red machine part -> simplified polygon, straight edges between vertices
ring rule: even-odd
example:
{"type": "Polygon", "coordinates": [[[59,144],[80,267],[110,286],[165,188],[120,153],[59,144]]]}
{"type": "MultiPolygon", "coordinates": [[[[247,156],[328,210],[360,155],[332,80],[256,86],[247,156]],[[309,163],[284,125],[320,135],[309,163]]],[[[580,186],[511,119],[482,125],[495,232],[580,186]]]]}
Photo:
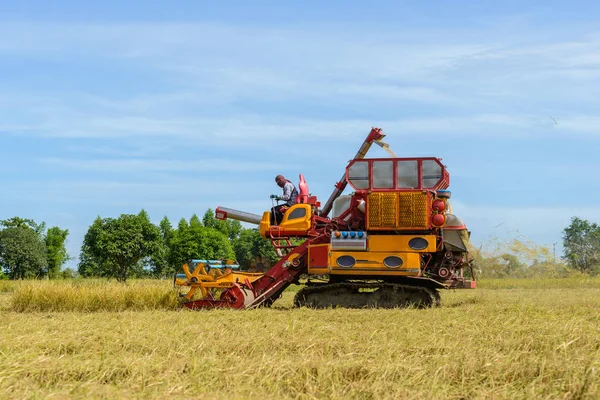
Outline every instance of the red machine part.
{"type": "MultiPolygon", "coordinates": [[[[376,187],[373,181],[374,175],[374,164],[383,162],[388,164],[391,160],[387,158],[378,158],[364,159],[356,158],[351,161],[346,168],[345,177],[344,181],[358,192],[367,192],[371,190],[376,190],[379,192],[385,192],[412,191],[416,189],[433,190],[445,189],[449,187],[450,183],[450,176],[446,168],[442,163],[440,158],[428,157],[416,157],[411,158],[397,158],[393,159],[392,177],[392,185],[387,187],[376,187]],[[398,163],[404,163],[409,162],[415,163],[417,170],[417,185],[409,187],[399,186],[398,177],[398,163]],[[357,182],[353,182],[350,175],[351,169],[355,164],[363,164],[367,165],[368,175],[366,186],[357,186],[357,182]],[[439,175],[439,177],[435,183],[428,181],[431,177],[426,176],[424,172],[424,163],[428,163],[437,167],[439,175]],[[425,187],[425,182],[429,183],[425,187]]],[[[358,183],[365,182],[362,178],[358,183]]]]}
{"type": "Polygon", "coordinates": [[[450,272],[447,268],[443,267],[438,270],[438,275],[443,278],[448,278],[450,276],[450,272]]]}
{"type": "Polygon", "coordinates": [[[343,230],[361,230],[365,229],[365,208],[364,208],[366,193],[362,192],[357,192],[351,199],[350,206],[335,219],[336,226],[334,231],[338,229],[343,230]]]}
{"type": "Polygon", "coordinates": [[[303,174],[299,174],[299,185],[298,183],[299,194],[297,198],[297,203],[306,203],[308,202],[309,192],[308,186],[306,182],[305,178],[303,174]]]}
{"type": "Polygon", "coordinates": [[[434,226],[439,227],[443,226],[446,220],[445,216],[442,214],[434,214],[431,219],[434,226]]]}
{"type": "Polygon", "coordinates": [[[439,212],[441,212],[445,211],[446,207],[445,201],[437,199],[432,204],[432,210],[439,212]]]}
{"type": "Polygon", "coordinates": [[[242,286],[238,284],[230,289],[225,290],[221,296],[221,299],[202,299],[183,303],[186,307],[194,310],[206,308],[244,308],[248,291],[242,286]]]}
{"type": "Polygon", "coordinates": [[[277,298],[292,282],[296,281],[303,272],[305,272],[307,267],[306,258],[308,254],[308,246],[311,244],[319,244],[328,242],[329,236],[326,232],[311,240],[307,240],[301,245],[295,248],[279,260],[279,262],[260,278],[252,283],[248,282],[238,283],[233,287],[223,291],[220,299],[204,299],[192,301],[184,303],[186,307],[191,309],[212,308],[254,308],[277,298]]]}
{"type": "MultiPolygon", "coordinates": [[[[358,160],[364,159],[368,151],[373,143],[377,143],[382,144],[381,140],[385,137],[381,128],[372,127],[371,131],[356,154],[353,159],[358,160]]],[[[346,173],[342,177],[335,185],[335,189],[330,196],[321,210],[320,216],[325,217],[329,214],[333,205],[333,201],[341,195],[348,183],[346,173]]]]}

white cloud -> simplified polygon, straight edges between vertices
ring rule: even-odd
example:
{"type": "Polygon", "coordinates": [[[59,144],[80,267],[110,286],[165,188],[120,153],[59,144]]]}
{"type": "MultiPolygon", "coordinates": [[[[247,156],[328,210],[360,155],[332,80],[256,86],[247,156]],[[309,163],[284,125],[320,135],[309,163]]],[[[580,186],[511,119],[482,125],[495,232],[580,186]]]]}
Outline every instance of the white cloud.
{"type": "Polygon", "coordinates": [[[41,58],[111,59],[121,66],[154,73],[156,89],[117,96],[71,92],[35,93],[0,96],[0,110],[16,115],[7,127],[61,138],[171,138],[216,145],[226,140],[229,145],[250,146],[273,137],[285,142],[289,138],[324,139],[332,132],[354,132],[373,125],[415,134],[437,132],[452,135],[522,136],[539,134],[539,130],[567,131],[571,134],[593,134],[594,115],[581,110],[579,116],[568,115],[568,103],[593,96],[594,87],[570,85],[569,90],[577,94],[570,99],[558,95],[567,85],[552,78],[557,72],[579,76],[596,71],[581,69],[595,66],[600,42],[597,35],[587,35],[578,39],[543,41],[528,32],[491,39],[484,27],[460,32],[440,29],[430,33],[400,27],[387,31],[373,29],[366,33],[351,26],[306,26],[276,27],[234,26],[210,23],[127,23],[93,24],[12,22],[0,24],[0,56],[28,55],[41,58]],[[364,116],[301,115],[307,105],[325,108],[340,107],[378,116],[375,122],[364,116]],[[549,110],[562,110],[559,126],[553,126],[549,110]],[[532,108],[518,111],[510,104],[516,101],[532,108]],[[535,107],[533,103],[552,99],[554,104],[535,107]],[[284,111],[277,111],[278,103],[293,104],[284,111]],[[264,103],[261,110],[252,109],[255,103],[264,103]],[[411,110],[426,115],[410,117],[411,110]]]}
{"type": "MultiPolygon", "coordinates": [[[[278,142],[300,142],[335,137],[339,140],[353,142],[374,125],[381,126],[387,131],[405,132],[409,134],[430,133],[458,136],[536,137],[543,135],[564,133],[589,136],[596,135],[599,118],[593,115],[570,115],[530,114],[472,113],[464,115],[439,114],[424,117],[380,118],[376,120],[344,118],[333,119],[308,117],[252,114],[235,112],[229,117],[196,117],[189,115],[178,116],[162,115],[152,109],[158,108],[164,99],[158,99],[156,104],[150,106],[151,100],[142,100],[150,110],[146,112],[133,113],[104,111],[90,108],[79,109],[76,95],[70,104],[66,102],[54,108],[50,105],[41,112],[36,112],[35,105],[29,110],[40,123],[6,125],[4,131],[64,138],[162,138],[176,141],[182,139],[192,142],[218,146],[258,146],[275,137],[278,142]]],[[[14,108],[23,107],[27,102],[23,98],[14,108]]],[[[359,90],[351,87],[347,90],[359,90]]],[[[130,103],[137,103],[134,98],[130,103]]]]}
{"type": "Polygon", "coordinates": [[[90,170],[106,172],[125,172],[129,173],[143,171],[141,172],[158,171],[167,173],[174,171],[200,171],[204,172],[213,171],[243,171],[247,172],[261,170],[276,170],[282,167],[282,162],[264,162],[242,161],[223,158],[222,159],[199,156],[197,160],[175,160],[153,159],[76,159],[54,158],[43,158],[38,161],[44,164],[68,169],[85,170],[90,170]]]}

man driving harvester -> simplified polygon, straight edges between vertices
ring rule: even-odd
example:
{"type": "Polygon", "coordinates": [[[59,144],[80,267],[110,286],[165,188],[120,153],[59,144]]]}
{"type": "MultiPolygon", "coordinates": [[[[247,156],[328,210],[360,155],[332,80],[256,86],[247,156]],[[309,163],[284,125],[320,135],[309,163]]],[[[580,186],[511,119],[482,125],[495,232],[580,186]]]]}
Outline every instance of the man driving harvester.
{"type": "Polygon", "coordinates": [[[285,201],[285,203],[272,207],[271,212],[271,225],[279,225],[283,218],[283,214],[285,210],[282,213],[281,208],[287,208],[295,204],[298,193],[297,189],[291,181],[286,179],[283,175],[278,175],[274,178],[277,185],[282,188],[283,192],[282,196],[272,195],[269,197],[272,199],[285,201]]]}

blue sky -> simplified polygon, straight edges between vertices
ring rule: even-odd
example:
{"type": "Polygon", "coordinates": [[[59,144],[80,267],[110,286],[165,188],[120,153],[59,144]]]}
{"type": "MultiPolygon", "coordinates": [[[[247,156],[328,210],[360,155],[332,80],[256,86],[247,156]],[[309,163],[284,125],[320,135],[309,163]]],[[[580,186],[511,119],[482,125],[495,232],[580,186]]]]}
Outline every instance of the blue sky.
{"type": "MultiPolygon", "coordinates": [[[[543,245],[560,247],[561,232],[573,215],[600,222],[600,211],[597,206],[600,132],[600,6],[595,2],[463,2],[321,1],[283,2],[113,1],[91,2],[56,1],[0,2],[0,159],[1,177],[0,219],[21,216],[70,229],[69,253],[77,257],[84,234],[96,216],[111,217],[146,209],[155,223],[166,215],[174,222],[220,205],[260,213],[272,205],[267,195],[278,192],[273,179],[279,172],[295,180],[303,172],[313,193],[325,201],[371,126],[381,127],[397,156],[440,156],[450,171],[454,210],[467,222],[476,245],[489,243],[491,239],[523,235],[543,245]]],[[[388,154],[377,148],[369,155],[384,157],[388,154]]]]}

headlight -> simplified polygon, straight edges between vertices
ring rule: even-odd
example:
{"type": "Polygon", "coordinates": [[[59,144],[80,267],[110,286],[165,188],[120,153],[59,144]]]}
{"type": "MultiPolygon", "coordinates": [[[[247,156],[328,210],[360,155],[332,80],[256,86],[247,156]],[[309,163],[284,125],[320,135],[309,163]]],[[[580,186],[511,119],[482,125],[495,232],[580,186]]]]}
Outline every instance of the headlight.
{"type": "Polygon", "coordinates": [[[356,260],[352,256],[344,255],[346,256],[341,256],[337,258],[336,263],[341,267],[345,268],[349,268],[355,265],[356,260]]]}
{"type": "Polygon", "coordinates": [[[408,243],[410,248],[414,250],[422,250],[427,248],[429,244],[427,240],[423,238],[419,237],[415,237],[417,238],[412,238],[408,243]]]}
{"type": "Polygon", "coordinates": [[[402,266],[403,262],[402,258],[395,256],[389,256],[385,258],[383,262],[386,267],[391,268],[397,268],[402,266]]]}

